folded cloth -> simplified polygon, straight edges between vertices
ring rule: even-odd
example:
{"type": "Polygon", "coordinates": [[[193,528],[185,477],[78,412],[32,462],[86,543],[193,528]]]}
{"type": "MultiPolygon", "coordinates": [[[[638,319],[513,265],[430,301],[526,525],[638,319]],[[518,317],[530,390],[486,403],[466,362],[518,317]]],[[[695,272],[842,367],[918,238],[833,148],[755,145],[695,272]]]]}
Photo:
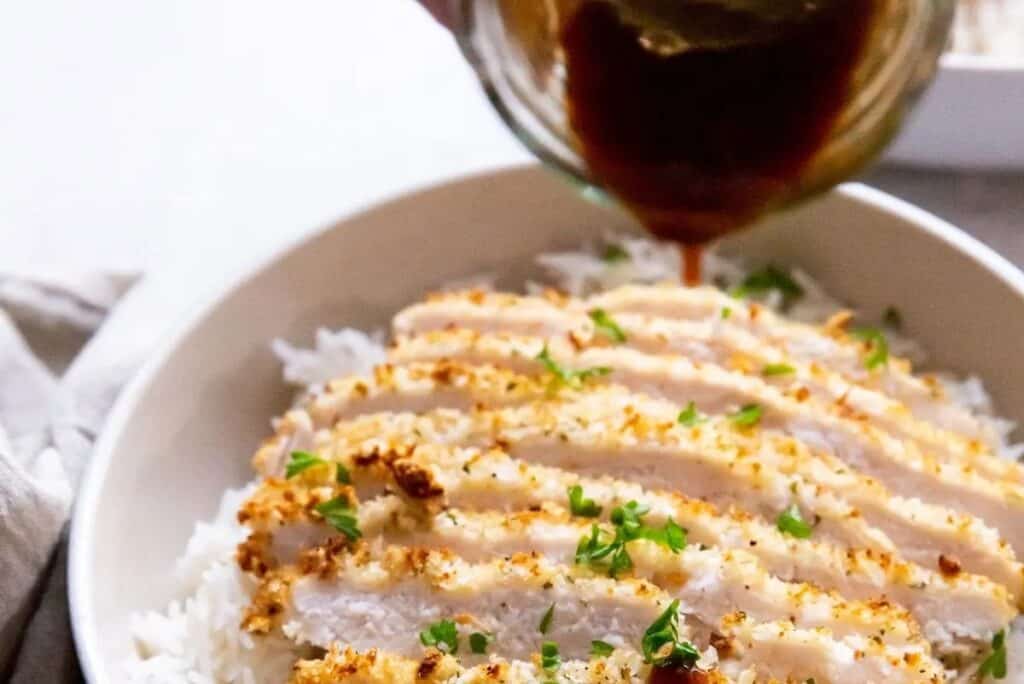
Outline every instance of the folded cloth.
{"type": "Polygon", "coordinates": [[[0,680],[9,675],[13,682],[71,682],[80,680],[69,631],[64,571],[66,550],[61,540],[74,492],[105,414],[121,385],[141,357],[104,345],[104,354],[90,354],[58,380],[56,373],[77,341],[88,339],[135,280],[134,276],[93,274],[47,277],[36,274],[31,277],[0,276],[0,680]],[[103,358],[116,360],[116,364],[100,362],[103,358]]]}

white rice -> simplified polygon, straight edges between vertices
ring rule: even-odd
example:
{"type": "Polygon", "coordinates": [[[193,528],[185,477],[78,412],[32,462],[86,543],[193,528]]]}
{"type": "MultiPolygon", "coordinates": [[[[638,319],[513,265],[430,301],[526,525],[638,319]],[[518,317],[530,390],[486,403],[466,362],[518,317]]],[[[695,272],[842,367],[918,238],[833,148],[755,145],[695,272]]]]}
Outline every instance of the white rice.
{"type": "Polygon", "coordinates": [[[1024,0],[960,0],[953,32],[952,51],[963,53],[989,55],[1024,62],[1024,0]]]}
{"type": "Polygon", "coordinates": [[[131,632],[135,640],[136,656],[124,664],[126,680],[136,684],[280,684],[286,681],[295,660],[301,653],[293,643],[278,635],[256,638],[238,628],[256,582],[239,570],[234,560],[235,548],[248,534],[236,519],[237,511],[255,485],[224,493],[217,516],[209,523],[199,521],[176,568],[182,600],[173,601],[164,612],[150,611],[132,616],[131,632]]]}
{"type": "Polygon", "coordinates": [[[334,378],[352,374],[366,373],[386,358],[383,343],[383,331],[369,335],[362,331],[346,328],[335,332],[321,327],[316,333],[314,348],[309,350],[295,347],[283,340],[273,340],[271,344],[273,352],[282,363],[284,381],[302,388],[309,393],[319,392],[325,383],[334,378]]]}
{"type": "MultiPolygon", "coordinates": [[[[131,684],[280,684],[286,681],[295,658],[309,655],[282,636],[252,637],[238,627],[255,583],[237,568],[234,559],[235,547],[247,534],[235,517],[242,502],[255,485],[226,492],[213,522],[199,522],[175,570],[182,599],[174,601],[163,611],[150,611],[133,616],[131,627],[136,653],[124,664],[125,679],[131,684]]],[[[588,245],[578,251],[540,255],[537,260],[555,286],[576,296],[632,282],[654,282],[679,279],[679,260],[676,248],[641,238],[625,237],[614,240],[630,258],[610,265],[600,258],[601,245],[588,245]]],[[[316,332],[314,349],[301,349],[281,340],[272,341],[272,349],[282,363],[284,381],[299,387],[301,396],[319,391],[327,381],[341,375],[363,372],[385,359],[384,334],[345,329],[334,332],[322,328],[316,332]]],[[[993,417],[991,400],[978,377],[959,379],[943,375],[944,383],[954,400],[992,421],[1006,439],[1016,426],[1012,422],[993,417]]],[[[786,311],[788,316],[808,322],[822,321],[841,307],[809,275],[795,270],[791,275],[804,290],[804,295],[786,311]]],[[[709,253],[705,262],[705,278],[723,287],[741,282],[746,272],[742,264],[709,253]]],[[[1018,619],[1008,640],[1011,667],[1005,684],[1024,684],[1024,631],[1024,621],[1018,619]]],[[[921,360],[921,350],[911,342],[889,332],[890,343],[895,353],[921,360]]],[[[460,285],[486,286],[495,279],[489,275],[460,280],[460,285]]],[[[1004,445],[1004,453],[1015,458],[1024,450],[1024,445],[1004,445]]],[[[770,296],[766,303],[777,307],[782,301],[770,296]]],[[[528,291],[541,286],[527,283],[528,291]]]]}

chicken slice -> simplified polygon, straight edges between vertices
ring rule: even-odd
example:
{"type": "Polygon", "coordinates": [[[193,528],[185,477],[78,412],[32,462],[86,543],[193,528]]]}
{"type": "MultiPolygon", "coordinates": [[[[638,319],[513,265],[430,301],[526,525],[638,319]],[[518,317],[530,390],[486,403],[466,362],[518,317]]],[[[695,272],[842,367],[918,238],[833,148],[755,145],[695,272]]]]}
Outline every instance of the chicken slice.
{"type": "MultiPolygon", "coordinates": [[[[361,651],[376,648],[413,659],[423,652],[420,633],[441,620],[452,619],[461,631],[491,634],[494,653],[513,660],[531,660],[543,640],[557,643],[563,659],[585,659],[594,639],[636,645],[649,626],[674,605],[669,594],[643,580],[598,578],[524,553],[488,563],[471,564],[447,552],[390,546],[377,551],[363,543],[355,552],[315,549],[305,555],[285,601],[282,630],[293,640],[326,648],[339,644],[361,651]]],[[[717,625],[705,624],[690,614],[679,612],[679,637],[704,648],[714,640],[722,672],[756,670],[759,680],[796,678],[839,683],[873,681],[941,681],[942,669],[923,644],[887,645],[874,635],[854,635],[842,640],[824,629],[800,629],[788,621],[758,623],[740,612],[726,617],[717,625]]]]}
{"type": "Polygon", "coordinates": [[[1012,548],[1024,553],[1024,526],[1017,524],[1024,514],[1024,486],[1015,483],[989,480],[969,466],[951,466],[923,454],[910,443],[903,443],[871,427],[868,422],[821,412],[796,397],[787,396],[759,379],[731,373],[710,365],[697,366],[683,358],[656,357],[631,350],[595,348],[576,352],[568,342],[495,335],[482,335],[468,331],[443,331],[401,340],[390,356],[397,362],[451,359],[469,363],[502,365],[523,373],[544,373],[544,366],[535,359],[544,348],[558,362],[578,372],[587,369],[607,369],[614,384],[683,404],[692,400],[709,413],[725,413],[744,405],[756,404],[761,412],[761,425],[791,434],[814,448],[832,453],[850,466],[884,483],[894,494],[936,502],[973,515],[1000,529],[1012,548]]]}
{"type": "MultiPolygon", "coordinates": [[[[739,608],[756,621],[790,620],[798,627],[812,628],[825,627],[840,637],[864,633],[878,633],[886,643],[903,644],[921,640],[917,623],[904,609],[880,602],[851,602],[807,584],[786,582],[768,573],[757,557],[744,551],[685,544],[685,532],[680,530],[680,543],[672,547],[646,539],[635,539],[622,545],[633,567],[615,574],[643,579],[666,590],[675,599],[679,599],[683,610],[707,624],[715,624],[739,608]]],[[[365,539],[382,538],[388,543],[447,550],[472,563],[533,552],[556,564],[584,564],[599,574],[613,575],[607,557],[591,563],[578,557],[579,545],[591,538],[609,542],[616,536],[612,526],[572,515],[559,505],[547,504],[539,510],[508,513],[453,509],[429,515],[415,503],[389,494],[359,505],[358,526],[365,539]]],[[[300,532],[307,542],[301,549],[323,543],[336,532],[310,515],[298,524],[317,525],[321,538],[309,543],[309,531],[300,532]]],[[[277,562],[294,563],[298,548],[291,540],[275,549],[277,562]]]]}
{"type": "Polygon", "coordinates": [[[814,535],[841,545],[892,554],[898,548],[892,537],[905,545],[899,550],[906,557],[927,567],[940,567],[954,574],[962,569],[993,577],[1019,597],[1023,569],[995,532],[977,520],[921,501],[890,496],[885,489],[846,470],[832,470],[791,442],[777,448],[760,440],[754,449],[733,436],[733,429],[712,421],[690,429],[676,424],[671,416],[652,419],[636,410],[645,400],[634,396],[596,391],[574,402],[535,402],[524,406],[464,413],[445,409],[421,414],[377,414],[336,425],[333,434],[324,431],[314,448],[327,453],[358,448],[377,437],[384,452],[394,443],[413,445],[421,438],[436,443],[487,446],[494,443],[505,445],[514,457],[530,462],[555,466],[584,475],[608,474],[649,486],[671,489],[724,506],[733,505],[772,521],[792,505],[798,505],[807,520],[816,521],[814,535]]]}
{"type": "MultiPolygon", "coordinates": [[[[509,661],[496,656],[490,657],[486,662],[474,665],[465,665],[455,657],[432,649],[420,658],[406,658],[374,649],[362,654],[350,649],[332,647],[324,657],[314,660],[303,660],[296,664],[290,684],[392,684],[406,682],[424,684],[546,684],[554,680],[557,684],[648,684],[651,668],[635,650],[617,647],[610,656],[593,658],[589,660],[568,660],[561,663],[554,678],[540,667],[539,660],[523,661],[509,661]]],[[[755,675],[752,671],[742,672],[734,680],[716,669],[707,670],[695,669],[677,677],[678,684],[753,684],[755,675]]]]}
{"type": "Polygon", "coordinates": [[[986,445],[916,417],[904,404],[882,393],[856,383],[820,363],[793,358],[739,326],[730,325],[719,316],[702,320],[680,320],[633,313],[618,314],[604,326],[615,325],[617,329],[599,328],[585,310],[585,303],[575,300],[560,304],[538,297],[521,297],[464,292],[433,298],[403,310],[394,318],[394,330],[400,337],[457,328],[478,332],[568,339],[579,348],[609,346],[609,336],[621,333],[620,346],[652,354],[682,356],[695,362],[715,364],[735,372],[757,376],[784,391],[802,389],[808,392],[809,401],[822,403],[821,410],[866,416],[874,426],[899,439],[909,440],[945,463],[970,465],[987,477],[1024,483],[1024,465],[995,456],[986,445]]]}
{"type": "Polygon", "coordinates": [[[907,362],[894,358],[882,372],[865,369],[863,344],[842,333],[836,326],[817,327],[788,320],[755,303],[742,303],[716,289],[708,287],[696,288],[627,286],[592,297],[586,304],[589,308],[602,308],[611,313],[629,312],[678,319],[721,319],[723,309],[730,308],[732,313],[726,321],[727,325],[748,331],[767,343],[785,351],[792,358],[819,363],[866,387],[876,389],[907,405],[914,414],[925,420],[992,445],[997,444],[998,438],[987,424],[950,400],[937,382],[914,376],[907,362]]]}
{"type": "MultiPolygon", "coordinates": [[[[887,533],[883,536],[867,528],[857,519],[843,519],[841,509],[811,507],[807,512],[822,515],[833,509],[838,515],[839,534],[854,535],[850,545],[889,553],[899,544],[903,554],[931,568],[940,564],[947,571],[959,565],[1005,584],[1015,596],[1020,597],[1024,571],[998,533],[977,520],[919,500],[894,497],[879,484],[852,471],[821,451],[812,458],[795,440],[756,430],[716,429],[713,421],[690,430],[676,428],[672,433],[700,455],[708,451],[730,470],[728,477],[742,477],[722,454],[741,454],[749,475],[757,475],[756,483],[770,476],[765,464],[787,476],[805,477],[826,493],[834,491],[887,533]]],[[[332,384],[331,391],[310,406],[311,415],[301,411],[285,416],[279,435],[267,442],[254,458],[264,473],[280,473],[289,449],[316,447],[314,423],[326,426],[346,416],[360,415],[364,409],[425,410],[438,406],[466,407],[511,406],[546,396],[547,382],[498,368],[441,362],[378,369],[374,379],[352,379],[332,384]]],[[[574,415],[587,420],[612,414],[612,433],[624,432],[616,416],[627,410],[633,415],[626,430],[656,433],[640,435],[643,442],[663,438],[666,423],[672,423],[678,406],[607,387],[561,390],[558,395],[568,404],[577,404],[574,415]]],[[[372,420],[361,429],[368,436],[380,431],[388,435],[403,429],[438,432],[432,421],[428,426],[380,427],[372,420]]],[[[508,439],[506,421],[495,424],[477,417],[473,421],[485,424],[483,440],[508,439]]],[[[459,427],[445,439],[463,439],[476,428],[459,427]]],[[[331,435],[319,427],[319,444],[331,444],[331,435]]],[[[751,481],[741,480],[737,486],[744,496],[751,481]]],[[[774,501],[775,513],[788,503],[774,501]]],[[[459,416],[442,418],[459,425],[459,416]]],[[[791,486],[783,480],[777,492],[791,486]]],[[[522,433],[511,437],[522,442],[522,433]]]]}
{"type": "MultiPolygon", "coordinates": [[[[605,521],[613,508],[635,501],[651,507],[646,522],[659,527],[671,519],[687,530],[690,543],[728,559],[756,557],[772,575],[787,580],[804,580],[842,592],[844,596],[869,600],[885,597],[907,607],[924,627],[925,633],[940,654],[971,653],[979,643],[985,643],[1017,613],[1004,588],[978,576],[962,573],[950,577],[927,571],[883,554],[849,550],[810,539],[797,539],[780,533],[776,527],[737,513],[721,513],[710,505],[608,478],[579,478],[563,471],[516,462],[503,453],[434,446],[421,446],[394,456],[395,460],[362,461],[366,466],[354,466],[351,475],[358,491],[365,489],[362,481],[386,478],[395,488],[410,487],[412,500],[424,503],[422,483],[429,483],[433,501],[426,501],[428,511],[446,505],[463,509],[454,521],[448,510],[429,515],[385,495],[360,506],[360,527],[368,537],[381,528],[396,528],[414,534],[418,544],[426,544],[423,528],[432,529],[438,546],[449,545],[467,558],[526,549],[530,545],[561,560],[576,550],[580,529],[566,536],[566,523],[561,524],[562,533],[544,537],[544,531],[556,529],[542,516],[531,536],[522,536],[523,524],[501,524],[504,516],[530,508],[558,511],[570,487],[577,486],[600,507],[605,521]],[[481,539],[474,541],[473,530],[479,531],[481,539]]],[[[241,518],[262,536],[263,545],[273,545],[273,558],[289,560],[309,546],[322,542],[329,532],[310,524],[314,504],[332,496],[332,472],[327,467],[288,481],[268,479],[242,509],[241,518]],[[308,488],[310,477],[320,477],[326,492],[308,488]]],[[[762,582],[737,581],[744,585],[761,586],[762,582]]],[[[588,531],[587,521],[574,521],[588,531]]]]}

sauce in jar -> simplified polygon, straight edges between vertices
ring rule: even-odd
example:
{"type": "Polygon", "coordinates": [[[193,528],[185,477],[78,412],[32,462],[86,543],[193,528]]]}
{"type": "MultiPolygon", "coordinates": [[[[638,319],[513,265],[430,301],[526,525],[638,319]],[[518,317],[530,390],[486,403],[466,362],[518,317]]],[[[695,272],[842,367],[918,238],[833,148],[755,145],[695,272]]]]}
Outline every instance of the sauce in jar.
{"type": "Polygon", "coordinates": [[[852,78],[869,38],[877,0],[807,3],[812,8],[798,21],[782,22],[756,32],[757,39],[716,47],[689,46],[667,54],[652,47],[640,28],[624,21],[616,7],[599,0],[583,0],[571,11],[560,28],[566,63],[566,93],[569,122],[592,177],[624,203],[655,236],[675,241],[684,247],[684,267],[687,283],[699,282],[701,245],[752,222],[799,182],[801,173],[826,141],[847,102],[852,78]]]}

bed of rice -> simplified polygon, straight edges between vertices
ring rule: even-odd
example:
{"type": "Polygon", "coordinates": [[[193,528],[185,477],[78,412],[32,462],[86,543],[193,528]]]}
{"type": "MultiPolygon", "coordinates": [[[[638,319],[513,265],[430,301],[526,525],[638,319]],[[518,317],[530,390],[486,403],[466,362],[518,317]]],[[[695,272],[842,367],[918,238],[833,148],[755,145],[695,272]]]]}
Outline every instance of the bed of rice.
{"type": "MultiPolygon", "coordinates": [[[[175,570],[181,597],[164,610],[139,613],[130,621],[135,653],[124,664],[125,679],[133,684],[284,684],[296,657],[309,655],[281,636],[254,638],[238,628],[254,583],[238,569],[234,562],[235,547],[247,534],[236,518],[236,512],[252,486],[226,492],[214,520],[198,523],[175,570]]],[[[550,276],[550,283],[572,294],[583,294],[632,282],[654,282],[679,279],[676,248],[644,239],[624,238],[613,241],[624,248],[631,258],[610,265],[600,258],[600,245],[588,245],[579,251],[540,255],[537,260],[550,276]]],[[[300,395],[318,391],[326,381],[342,375],[366,371],[384,358],[384,335],[349,329],[317,331],[314,349],[300,349],[278,339],[271,346],[282,363],[284,380],[298,387],[300,395]]],[[[811,277],[797,270],[791,274],[806,292],[787,312],[787,316],[809,322],[821,321],[841,307],[811,277]]],[[[979,379],[944,377],[951,396],[981,415],[992,416],[992,405],[979,379]]],[[[741,281],[746,271],[741,264],[709,254],[705,266],[707,280],[723,286],[741,281]]],[[[1009,639],[1010,669],[1007,684],[1024,684],[1024,645],[1024,622],[1019,618],[1009,639]]],[[[922,362],[924,353],[913,342],[890,333],[890,344],[895,353],[922,362]]],[[[1009,458],[1020,458],[1024,445],[1010,445],[1008,439],[1015,426],[1008,421],[990,417],[1004,437],[1003,453],[1009,458]]],[[[462,281],[457,286],[487,286],[491,279],[485,276],[462,281]]],[[[526,291],[540,289],[540,283],[526,283],[526,291]]],[[[770,306],[782,303],[768,299],[770,306]]]]}
{"type": "Polygon", "coordinates": [[[1020,0],[960,0],[953,36],[953,51],[962,53],[990,55],[1024,62],[1024,2],[1020,0]]]}

